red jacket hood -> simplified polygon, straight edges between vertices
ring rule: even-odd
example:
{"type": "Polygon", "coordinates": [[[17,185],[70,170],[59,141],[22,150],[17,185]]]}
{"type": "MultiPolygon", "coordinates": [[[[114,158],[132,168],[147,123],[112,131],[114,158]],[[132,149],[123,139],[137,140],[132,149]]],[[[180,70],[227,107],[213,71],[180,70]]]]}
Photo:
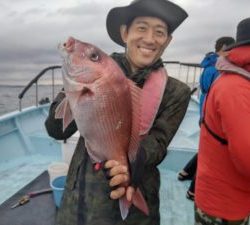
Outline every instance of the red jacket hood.
{"type": "Polygon", "coordinates": [[[216,64],[216,68],[221,72],[225,72],[232,73],[240,74],[249,78],[250,80],[250,46],[241,46],[243,47],[236,48],[230,51],[228,56],[226,57],[219,57],[216,64]]]}

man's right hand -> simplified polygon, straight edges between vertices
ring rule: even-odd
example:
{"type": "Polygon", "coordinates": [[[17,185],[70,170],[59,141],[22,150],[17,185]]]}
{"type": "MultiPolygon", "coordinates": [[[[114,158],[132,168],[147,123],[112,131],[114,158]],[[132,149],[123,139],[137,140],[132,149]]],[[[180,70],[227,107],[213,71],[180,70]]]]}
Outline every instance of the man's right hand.
{"type": "Polygon", "coordinates": [[[108,176],[111,177],[109,184],[110,187],[113,188],[116,186],[118,186],[117,188],[110,192],[110,198],[115,200],[120,198],[124,195],[126,194],[127,200],[131,202],[134,191],[134,188],[130,186],[126,188],[122,186],[121,185],[125,183],[128,183],[130,178],[128,170],[129,169],[125,166],[120,164],[118,161],[114,160],[110,160],[106,162],[104,166],[105,169],[108,170],[108,176]]]}

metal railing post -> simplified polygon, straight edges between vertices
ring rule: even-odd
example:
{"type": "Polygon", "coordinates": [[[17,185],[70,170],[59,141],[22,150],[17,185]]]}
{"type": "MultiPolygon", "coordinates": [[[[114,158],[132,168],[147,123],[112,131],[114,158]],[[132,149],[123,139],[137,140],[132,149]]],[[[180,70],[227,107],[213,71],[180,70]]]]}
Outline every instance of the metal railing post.
{"type": "Polygon", "coordinates": [[[33,79],[26,85],[22,91],[18,96],[19,100],[19,111],[23,110],[22,109],[22,102],[21,104],[22,99],[27,91],[34,85],[32,84],[36,84],[36,106],[38,106],[38,81],[47,71],[52,70],[52,76],[53,94],[53,100],[54,98],[54,71],[55,69],[59,69],[62,67],[58,65],[55,66],[51,66],[44,69],[33,79]]]}
{"type": "Polygon", "coordinates": [[[19,99],[19,111],[22,111],[22,102],[21,104],[22,99],[19,99]]]}
{"type": "Polygon", "coordinates": [[[189,71],[190,67],[188,66],[187,70],[186,83],[188,86],[189,75],[189,71]]]}
{"type": "Polygon", "coordinates": [[[34,83],[36,84],[36,106],[38,106],[38,82],[34,83]]]}
{"type": "Polygon", "coordinates": [[[54,78],[54,69],[52,69],[52,102],[54,99],[55,94],[54,91],[55,91],[54,86],[55,83],[54,78]]]}
{"type": "Polygon", "coordinates": [[[192,88],[196,87],[195,86],[196,76],[196,67],[194,67],[194,74],[192,88]]]}

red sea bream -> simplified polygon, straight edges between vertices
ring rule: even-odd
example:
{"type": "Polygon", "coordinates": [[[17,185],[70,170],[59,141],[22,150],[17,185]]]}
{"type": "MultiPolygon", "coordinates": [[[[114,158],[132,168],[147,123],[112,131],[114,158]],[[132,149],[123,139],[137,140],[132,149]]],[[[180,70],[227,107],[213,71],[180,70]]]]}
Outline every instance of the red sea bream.
{"type": "MultiPolygon", "coordinates": [[[[111,159],[117,160],[122,164],[128,166],[135,161],[141,136],[145,135],[144,131],[149,129],[142,126],[141,124],[144,119],[140,117],[143,107],[143,96],[148,96],[144,92],[125,76],[120,68],[112,58],[96,47],[90,44],[82,42],[73,38],[69,38],[67,42],[60,47],[63,58],[63,63],[62,70],[64,89],[66,96],[65,100],[58,106],[56,113],[56,118],[63,118],[63,129],[65,129],[74,118],[80,133],[84,138],[87,151],[93,163],[99,163],[111,159]]],[[[146,214],[150,213],[149,212],[147,204],[138,188],[133,197],[132,203],[146,214]]],[[[121,213],[123,220],[127,217],[131,203],[127,202],[125,197],[121,197],[119,201],[121,213]]],[[[156,110],[151,113],[152,118],[156,110]]]]}

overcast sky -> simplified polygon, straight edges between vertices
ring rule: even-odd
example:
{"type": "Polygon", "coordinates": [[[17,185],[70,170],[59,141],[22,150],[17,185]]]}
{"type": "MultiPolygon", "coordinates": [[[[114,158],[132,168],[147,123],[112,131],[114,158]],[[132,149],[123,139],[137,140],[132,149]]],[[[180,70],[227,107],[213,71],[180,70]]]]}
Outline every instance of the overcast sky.
{"type": "MultiPolygon", "coordinates": [[[[129,4],[131,0],[50,0],[46,1],[42,0],[0,0],[0,84],[7,80],[18,80],[22,79],[26,80],[32,78],[41,70],[45,67],[56,64],[60,64],[60,57],[57,50],[57,45],[71,36],[96,45],[108,53],[115,51],[122,51],[124,50],[110,40],[106,31],[105,22],[108,11],[115,6],[123,6],[129,4]]],[[[186,62],[200,62],[206,52],[213,50],[215,41],[219,36],[235,36],[236,31],[236,27],[239,21],[250,16],[250,0],[174,0],[173,2],[177,3],[185,9],[189,15],[185,22],[177,29],[173,35],[173,39],[163,57],[166,60],[176,60],[186,62]]]]}

